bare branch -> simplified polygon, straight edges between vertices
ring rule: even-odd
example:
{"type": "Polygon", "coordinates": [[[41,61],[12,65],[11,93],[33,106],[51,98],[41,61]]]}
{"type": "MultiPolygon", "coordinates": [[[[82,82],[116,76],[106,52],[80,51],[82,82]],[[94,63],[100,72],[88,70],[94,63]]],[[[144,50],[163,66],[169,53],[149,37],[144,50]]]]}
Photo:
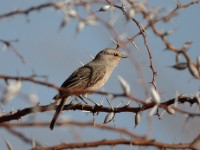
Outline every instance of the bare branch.
{"type": "Polygon", "coordinates": [[[54,146],[46,147],[37,147],[32,150],[50,150],[55,149],[59,150],[64,149],[84,148],[94,147],[105,146],[123,145],[128,145],[143,146],[148,147],[150,146],[164,149],[168,148],[173,149],[184,149],[199,150],[193,147],[192,147],[190,143],[185,143],[187,144],[182,143],[174,144],[170,144],[158,142],[154,140],[144,140],[146,139],[138,140],[134,140],[120,139],[116,139],[112,140],[102,139],[104,140],[90,142],[76,143],[72,143],[66,144],[68,143],[59,144],[54,146]]]}
{"type": "Polygon", "coordinates": [[[0,19],[1,19],[13,16],[20,15],[27,15],[32,12],[41,10],[45,8],[49,8],[52,7],[56,9],[60,9],[61,8],[66,4],[62,2],[58,2],[54,3],[50,2],[51,3],[47,3],[41,4],[37,6],[33,6],[25,10],[16,9],[16,10],[6,13],[2,14],[0,14],[0,19]]]}
{"type": "MultiPolygon", "coordinates": [[[[32,144],[32,140],[29,138],[25,136],[25,135],[18,131],[13,129],[11,126],[7,125],[3,126],[6,128],[8,132],[9,132],[18,138],[25,142],[25,143],[32,144]]],[[[36,142],[37,147],[38,146],[40,146],[42,145],[38,142],[36,142]]]]}

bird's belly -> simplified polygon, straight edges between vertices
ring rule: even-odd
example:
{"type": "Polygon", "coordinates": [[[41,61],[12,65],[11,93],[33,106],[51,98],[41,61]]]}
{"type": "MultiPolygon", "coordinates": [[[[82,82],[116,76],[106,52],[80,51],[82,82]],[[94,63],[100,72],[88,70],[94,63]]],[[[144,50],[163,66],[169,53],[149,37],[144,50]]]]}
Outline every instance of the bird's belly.
{"type": "Polygon", "coordinates": [[[103,87],[105,83],[106,83],[109,78],[111,74],[112,73],[107,73],[104,77],[95,84],[92,86],[87,88],[87,90],[98,90],[102,87],[103,87]]]}

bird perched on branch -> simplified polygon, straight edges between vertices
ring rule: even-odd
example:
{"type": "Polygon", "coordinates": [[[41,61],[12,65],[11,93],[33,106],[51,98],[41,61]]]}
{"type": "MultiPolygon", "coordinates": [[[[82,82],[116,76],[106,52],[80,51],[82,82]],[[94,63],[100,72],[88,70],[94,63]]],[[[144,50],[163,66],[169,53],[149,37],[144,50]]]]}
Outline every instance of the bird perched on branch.
{"type": "MultiPolygon", "coordinates": [[[[106,48],[98,53],[92,61],[74,71],[64,82],[61,86],[61,88],[65,88],[73,90],[97,90],[101,88],[107,81],[113,71],[113,70],[118,64],[121,58],[126,58],[127,56],[121,54],[121,53],[118,49],[106,48]]],[[[53,99],[56,101],[60,101],[60,103],[57,108],[52,120],[50,124],[50,129],[53,130],[54,126],[55,123],[65,104],[65,103],[69,101],[72,95],[68,95],[65,91],[61,90],[53,99]]]]}

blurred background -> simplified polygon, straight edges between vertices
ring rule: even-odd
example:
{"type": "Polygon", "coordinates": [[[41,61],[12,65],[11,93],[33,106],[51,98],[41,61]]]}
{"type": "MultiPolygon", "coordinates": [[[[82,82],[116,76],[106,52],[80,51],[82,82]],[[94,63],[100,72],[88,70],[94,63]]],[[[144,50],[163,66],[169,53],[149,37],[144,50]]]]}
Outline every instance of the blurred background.
{"type": "MultiPolygon", "coordinates": [[[[91,60],[91,55],[94,56],[101,50],[108,47],[115,48],[116,46],[108,37],[115,39],[111,31],[98,22],[92,25],[87,25],[79,33],[77,30],[79,23],[76,19],[71,19],[66,26],[61,29],[60,25],[65,15],[63,11],[52,8],[46,8],[40,11],[34,11],[27,15],[18,15],[0,19],[0,39],[10,41],[18,39],[18,42],[12,42],[13,46],[24,57],[25,65],[16,55],[11,48],[5,48],[4,44],[0,43],[0,74],[15,76],[31,76],[33,73],[47,78],[39,77],[36,79],[50,82],[58,86],[77,68],[81,66],[81,62],[85,64],[91,60]]],[[[199,118],[191,118],[186,122],[184,115],[176,113],[173,117],[165,113],[160,121],[157,116],[153,117],[150,122],[147,118],[149,110],[142,114],[141,123],[134,129],[134,113],[124,113],[116,114],[114,121],[109,123],[109,125],[126,128],[132,132],[142,135],[149,134],[150,137],[159,141],[168,143],[191,142],[192,139],[199,134],[199,118]]],[[[161,40],[150,30],[148,30],[147,41],[152,53],[154,67],[158,74],[156,83],[161,95],[163,101],[174,98],[177,93],[190,96],[194,96],[200,88],[199,80],[193,78],[187,69],[183,71],[178,71],[170,67],[175,64],[175,54],[165,50],[165,46],[161,40]]],[[[179,48],[187,41],[193,42],[189,49],[188,53],[193,62],[200,53],[200,36],[198,31],[200,24],[199,16],[200,12],[199,5],[194,5],[185,9],[181,9],[169,22],[162,23],[158,23],[157,27],[162,31],[174,30],[173,34],[168,37],[169,41],[175,46],[179,48]]],[[[55,145],[64,142],[89,141],[98,140],[108,138],[120,137],[119,133],[115,133],[92,128],[83,128],[71,126],[65,126],[61,127],[57,127],[51,132],[48,127],[38,127],[16,128],[17,131],[23,132],[25,136],[38,141],[45,146],[55,145]]],[[[52,98],[57,92],[56,90],[29,82],[22,82],[22,88],[16,97],[10,102],[2,106],[5,112],[21,109],[32,106],[38,103],[41,105],[46,105],[53,102],[52,98]]],[[[120,75],[129,83],[133,95],[145,101],[147,97],[141,84],[136,67],[129,59],[124,59],[120,63],[109,80],[102,89],[109,92],[118,93],[122,92],[117,76],[120,75]]],[[[131,37],[138,32],[138,27],[131,21],[127,22],[125,16],[117,9],[108,11],[95,13],[97,16],[108,22],[113,21],[113,26],[118,35],[125,35],[126,39],[131,37]]],[[[152,73],[149,67],[149,59],[146,47],[144,46],[143,39],[140,37],[134,41],[139,49],[138,51],[132,44],[127,45],[136,61],[141,67],[147,87],[152,87],[149,83],[152,79],[152,73]]],[[[41,0],[27,1],[23,0],[0,0],[0,15],[16,9],[24,10],[32,6],[55,1],[41,0]]],[[[11,134],[4,128],[0,128],[0,145],[1,149],[7,149],[3,138],[8,139],[15,149],[30,149],[31,145],[23,142],[18,138],[11,134]]],[[[64,111],[60,120],[93,121],[93,114],[76,111],[64,111]]],[[[52,118],[54,111],[28,115],[16,122],[33,122],[37,121],[46,122],[50,122],[52,118]]],[[[164,9],[160,16],[164,15],[177,6],[174,0],[166,1],[151,0],[147,2],[150,6],[164,9]]],[[[72,7],[81,17],[86,18],[89,16],[83,7],[72,7]]],[[[106,113],[101,113],[95,117],[97,123],[103,123],[106,113]]],[[[189,107],[189,104],[183,104],[180,108],[194,112],[196,105],[189,107]]],[[[5,80],[0,80],[0,95],[3,95],[6,85],[5,80]]],[[[96,5],[91,5],[91,10],[96,11],[107,3],[103,2],[96,5]]],[[[102,96],[93,94],[90,97],[98,103],[102,101],[102,96]]],[[[136,14],[135,17],[145,26],[146,23],[141,16],[136,14]]],[[[117,99],[112,102],[113,106],[117,106],[121,99],[117,99]]],[[[110,147],[101,147],[98,149],[110,149],[110,147]]],[[[135,103],[131,102],[131,106],[139,106],[135,103]]],[[[105,100],[103,105],[108,106],[105,100]]],[[[128,98],[123,100],[128,103],[128,98]]],[[[189,1],[181,1],[182,4],[189,1]]],[[[125,53],[128,51],[121,49],[125,53]]],[[[118,146],[122,148],[127,146],[118,146]]]]}

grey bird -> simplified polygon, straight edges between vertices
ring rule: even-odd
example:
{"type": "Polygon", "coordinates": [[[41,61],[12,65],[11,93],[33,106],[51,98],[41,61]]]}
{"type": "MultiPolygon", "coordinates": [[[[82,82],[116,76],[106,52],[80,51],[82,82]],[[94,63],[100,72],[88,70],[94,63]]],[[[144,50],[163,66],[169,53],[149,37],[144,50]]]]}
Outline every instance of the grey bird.
{"type": "MultiPolygon", "coordinates": [[[[60,87],[65,88],[73,90],[97,90],[99,89],[106,83],[114,69],[118,64],[121,58],[127,58],[127,56],[121,54],[121,53],[118,49],[106,48],[98,53],[92,61],[74,71],[64,82],[60,87]]],[[[72,95],[66,95],[65,91],[60,91],[53,99],[60,102],[60,103],[57,108],[52,120],[50,124],[50,129],[53,130],[54,126],[55,123],[60,114],[63,109],[66,102],[69,101],[72,95]]]]}

